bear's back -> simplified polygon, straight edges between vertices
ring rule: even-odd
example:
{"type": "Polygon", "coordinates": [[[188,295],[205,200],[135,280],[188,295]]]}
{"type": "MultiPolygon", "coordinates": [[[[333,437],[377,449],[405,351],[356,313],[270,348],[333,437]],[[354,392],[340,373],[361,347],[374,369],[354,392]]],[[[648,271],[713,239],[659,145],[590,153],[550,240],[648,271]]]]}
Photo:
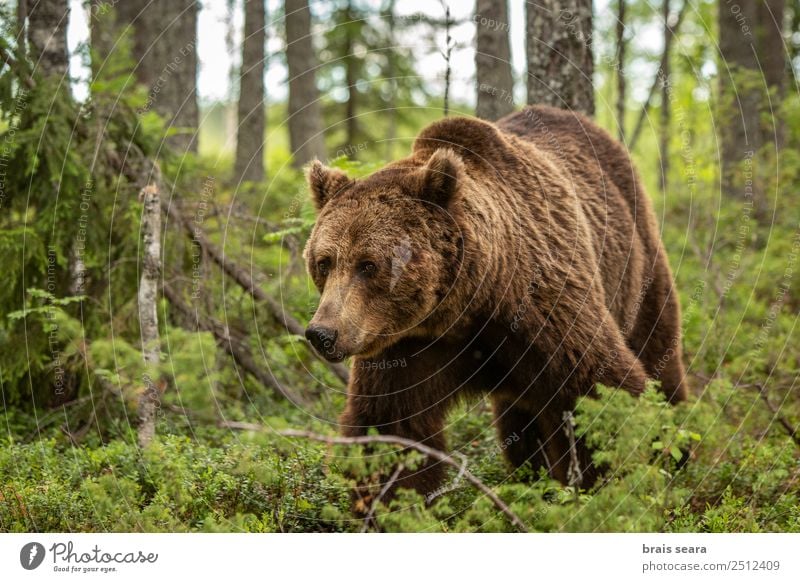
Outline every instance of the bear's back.
{"type": "Polygon", "coordinates": [[[606,132],[583,114],[542,105],[526,107],[499,120],[496,125],[502,131],[516,136],[549,153],[561,168],[595,185],[595,192],[581,192],[588,197],[594,195],[604,200],[609,193],[608,182],[614,185],[613,190],[623,198],[636,224],[637,231],[649,255],[657,250],[660,240],[650,201],[642,186],[627,150],[606,132]]]}

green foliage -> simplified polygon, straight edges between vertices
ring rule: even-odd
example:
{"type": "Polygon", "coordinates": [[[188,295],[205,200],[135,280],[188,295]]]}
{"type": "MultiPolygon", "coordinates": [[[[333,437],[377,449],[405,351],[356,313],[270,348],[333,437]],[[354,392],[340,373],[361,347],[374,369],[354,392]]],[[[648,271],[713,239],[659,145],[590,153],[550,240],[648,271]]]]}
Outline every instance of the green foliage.
{"type": "Polygon", "coordinates": [[[143,453],[135,444],[118,440],[99,448],[80,447],[62,450],[52,440],[0,449],[0,474],[7,476],[0,485],[0,530],[7,531],[302,531],[312,528],[333,531],[347,527],[347,491],[342,480],[321,471],[320,452],[301,448],[283,452],[261,438],[246,443],[228,438],[224,447],[209,447],[192,442],[185,437],[164,437],[143,453]]]}

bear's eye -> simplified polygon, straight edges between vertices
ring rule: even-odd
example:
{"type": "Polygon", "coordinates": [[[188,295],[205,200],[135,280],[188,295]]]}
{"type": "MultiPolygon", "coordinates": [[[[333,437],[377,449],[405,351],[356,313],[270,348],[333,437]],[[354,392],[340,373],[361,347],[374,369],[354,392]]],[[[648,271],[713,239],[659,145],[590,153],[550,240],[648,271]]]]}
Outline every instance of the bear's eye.
{"type": "Polygon", "coordinates": [[[319,274],[323,277],[329,275],[330,265],[330,260],[326,258],[321,260],[317,262],[317,269],[319,274]]]}
{"type": "Polygon", "coordinates": [[[377,271],[377,267],[375,263],[371,261],[362,261],[358,266],[358,270],[361,275],[370,276],[374,275],[377,271]]]}

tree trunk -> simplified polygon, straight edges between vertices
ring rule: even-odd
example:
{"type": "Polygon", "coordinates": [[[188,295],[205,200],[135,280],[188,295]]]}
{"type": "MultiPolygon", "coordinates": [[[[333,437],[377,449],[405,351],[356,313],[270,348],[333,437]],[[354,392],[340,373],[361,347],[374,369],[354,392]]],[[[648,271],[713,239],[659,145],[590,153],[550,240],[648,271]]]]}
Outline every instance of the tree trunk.
{"type": "Polygon", "coordinates": [[[617,85],[617,114],[618,132],[620,141],[624,142],[625,138],[625,116],[626,94],[625,62],[626,46],[625,38],[626,0],[618,0],[618,19],[616,32],[617,54],[617,69],[616,73],[617,85]]]}
{"type": "Polygon", "coordinates": [[[477,28],[476,71],[477,85],[476,117],[494,121],[514,111],[513,96],[513,78],[510,49],[507,0],[476,0],[474,20],[477,28]]]}
{"type": "Polygon", "coordinates": [[[27,36],[26,23],[28,14],[27,13],[27,0],[18,0],[17,5],[17,31],[16,29],[17,37],[18,50],[21,55],[27,54],[27,36]]]}
{"type": "MultiPolygon", "coordinates": [[[[69,58],[66,34],[69,16],[68,0],[45,0],[32,3],[29,14],[27,14],[27,6],[24,0],[20,0],[18,8],[18,24],[24,29],[26,13],[29,18],[28,32],[32,58],[34,59],[35,69],[43,77],[59,81],[63,91],[69,94],[68,64],[69,58]]],[[[85,265],[80,251],[75,244],[71,250],[68,261],[69,291],[70,295],[83,295],[84,289],[85,265]]],[[[52,193],[57,197],[61,193],[56,190],[52,193]]]]}
{"type": "Polygon", "coordinates": [[[158,283],[161,270],[161,247],[160,243],[161,229],[161,207],[158,187],[154,182],[142,189],[141,195],[143,204],[141,225],[142,237],[143,262],[138,294],[138,302],[142,349],[146,372],[142,380],[144,385],[138,404],[139,423],[138,434],[139,445],[143,447],[149,444],[155,433],[156,414],[160,403],[161,392],[159,388],[161,384],[157,376],[160,359],[160,342],[157,317],[158,283]]]}
{"type": "MultiPolygon", "coordinates": [[[[353,54],[353,49],[352,26],[345,26],[346,41],[345,46],[345,55],[346,77],[345,82],[348,89],[348,98],[346,102],[345,114],[346,126],[346,143],[342,149],[345,151],[357,151],[356,145],[358,130],[358,121],[356,117],[358,92],[356,86],[357,81],[356,66],[356,60],[353,54]]],[[[353,21],[352,12],[352,1],[348,0],[345,22],[349,23],[353,21]]]]}
{"type": "Polygon", "coordinates": [[[720,85],[721,171],[722,192],[733,198],[744,198],[747,204],[752,204],[756,216],[764,218],[767,204],[765,188],[765,179],[770,170],[753,160],[762,149],[774,152],[781,146],[783,139],[778,111],[781,104],[785,71],[785,59],[783,47],[783,30],[784,0],[741,0],[736,4],[719,3],[720,51],[721,57],[719,81],[720,85]]]}
{"type": "Polygon", "coordinates": [[[317,63],[312,43],[311,28],[311,16],[307,0],[285,0],[286,49],[289,81],[289,98],[288,102],[290,145],[293,156],[293,166],[301,167],[312,159],[324,159],[325,153],[320,103],[315,74],[317,63]]]}
{"type": "Polygon", "coordinates": [[[148,95],[139,112],[153,110],[166,119],[168,128],[181,128],[182,133],[167,137],[167,143],[179,152],[197,151],[196,129],[200,118],[197,101],[197,19],[198,5],[196,0],[153,1],[149,0],[125,0],[114,5],[117,27],[132,24],[133,30],[132,57],[136,64],[135,71],[138,82],[146,87],[148,95]]]}
{"type": "Polygon", "coordinates": [[[40,0],[27,7],[28,25],[27,29],[30,53],[34,64],[34,72],[39,74],[43,77],[63,78],[67,75],[69,63],[67,41],[67,27],[69,19],[69,9],[67,0],[40,0]]]}
{"type": "Polygon", "coordinates": [[[445,43],[443,53],[446,62],[444,91],[443,104],[443,114],[445,117],[449,115],[449,99],[451,79],[451,66],[452,44],[451,27],[453,23],[450,13],[450,7],[446,0],[440,0],[445,10],[445,18],[444,22],[445,30],[445,43]]]}
{"type": "Polygon", "coordinates": [[[166,74],[169,78],[163,98],[156,101],[156,110],[171,121],[171,127],[184,129],[184,133],[175,135],[168,139],[168,143],[179,152],[187,151],[196,152],[198,143],[196,133],[199,123],[199,112],[197,98],[197,23],[198,5],[196,0],[173,0],[164,3],[168,30],[161,40],[164,44],[162,53],[167,53],[164,61],[166,70],[162,75],[166,74]]]}
{"type": "Polygon", "coordinates": [[[526,2],[526,53],[528,70],[527,87],[528,104],[546,104],[565,109],[580,111],[589,115],[594,114],[592,32],[592,0],[542,0],[536,3],[526,2]]]}
{"type": "Polygon", "coordinates": [[[238,102],[237,134],[235,168],[235,180],[240,181],[262,181],[264,177],[263,147],[265,128],[264,78],[265,62],[265,11],[264,0],[245,0],[245,11],[244,34],[240,80],[240,90],[238,102]]]}
{"type": "MultiPolygon", "coordinates": [[[[397,81],[395,78],[395,55],[394,51],[387,52],[387,59],[386,76],[389,80],[391,88],[387,104],[388,128],[387,134],[385,159],[390,162],[394,157],[394,148],[397,137],[397,117],[396,102],[397,81]]],[[[388,45],[394,47],[396,42],[395,37],[395,10],[396,0],[389,0],[386,16],[389,35],[388,36],[388,45]]]]}
{"type": "Polygon", "coordinates": [[[671,77],[670,53],[669,49],[672,45],[672,38],[673,32],[669,26],[670,10],[670,0],[662,0],[662,15],[664,22],[663,32],[666,57],[663,61],[661,73],[662,78],[661,89],[660,137],[660,163],[661,191],[666,195],[668,184],[668,174],[670,166],[669,143],[669,130],[671,111],[670,97],[672,88],[671,77]]]}

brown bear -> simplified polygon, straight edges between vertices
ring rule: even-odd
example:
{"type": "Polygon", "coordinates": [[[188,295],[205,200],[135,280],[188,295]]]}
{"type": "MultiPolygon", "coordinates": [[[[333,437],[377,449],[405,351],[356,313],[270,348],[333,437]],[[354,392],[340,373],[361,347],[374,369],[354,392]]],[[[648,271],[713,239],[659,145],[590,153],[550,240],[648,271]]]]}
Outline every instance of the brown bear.
{"type": "MultiPolygon", "coordinates": [[[[347,406],[340,420],[344,435],[364,435],[370,428],[445,449],[445,416],[453,403],[467,395],[489,395],[506,457],[515,466],[544,467],[561,482],[589,486],[597,474],[586,447],[565,426],[579,396],[591,394],[597,382],[640,394],[648,378],[657,380],[671,402],[686,399],[681,347],[679,302],[653,211],[625,149],[584,115],[538,105],[507,116],[495,124],[471,118],[448,118],[431,124],[416,138],[411,155],[359,181],[314,161],[308,171],[309,184],[319,215],[305,250],[308,269],[322,297],[305,336],[331,362],[352,356],[347,406]]],[[[442,479],[444,466],[432,461],[400,476],[396,484],[430,496],[442,479]]]]}

